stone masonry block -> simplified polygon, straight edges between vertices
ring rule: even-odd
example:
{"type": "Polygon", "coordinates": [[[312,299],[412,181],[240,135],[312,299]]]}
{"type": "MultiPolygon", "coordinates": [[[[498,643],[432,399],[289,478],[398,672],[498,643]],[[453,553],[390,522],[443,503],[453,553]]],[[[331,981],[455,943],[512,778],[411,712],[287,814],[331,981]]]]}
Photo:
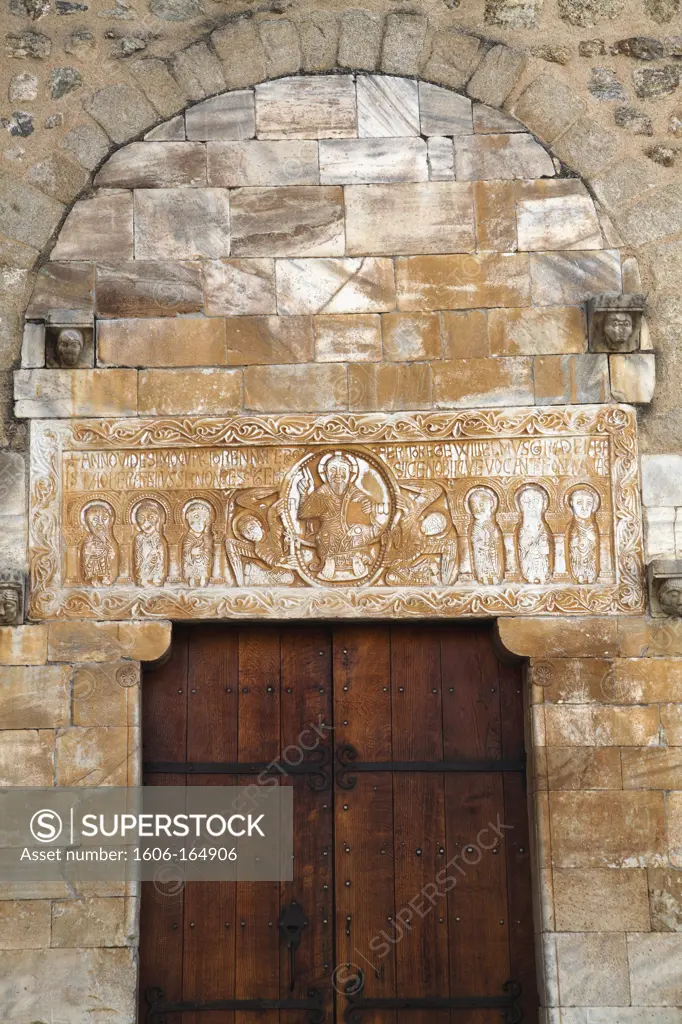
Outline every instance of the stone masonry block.
{"type": "Polygon", "coordinates": [[[621,139],[613,132],[606,130],[601,122],[586,117],[580,119],[553,143],[553,151],[559,159],[586,178],[590,179],[605,167],[617,160],[621,152],[621,139]]]}
{"type": "Polygon", "coordinates": [[[626,940],[622,932],[610,933],[591,933],[559,934],[556,938],[559,981],[562,998],[568,1005],[581,1006],[605,1004],[611,1006],[630,1006],[630,994],[626,940]]]}
{"type": "Polygon", "coordinates": [[[51,904],[49,900],[9,900],[0,902],[0,949],[4,950],[37,949],[49,947],[51,930],[51,904]]]}
{"type": "Polygon", "coordinates": [[[320,10],[314,10],[299,23],[299,30],[302,53],[302,68],[304,72],[316,72],[332,70],[336,65],[340,32],[339,18],[335,12],[320,10]]]}
{"type": "Polygon", "coordinates": [[[175,316],[202,311],[204,302],[201,267],[197,262],[152,261],[135,260],[119,263],[97,266],[97,312],[99,317],[144,317],[175,316]]]}
{"type": "Polygon", "coordinates": [[[250,366],[244,371],[245,409],[266,412],[283,411],[306,412],[342,410],[348,407],[347,371],[344,366],[329,363],[316,365],[250,366]]]}
{"type": "Polygon", "coordinates": [[[0,627],[0,665],[15,666],[27,666],[44,665],[47,660],[47,627],[43,625],[24,625],[16,627],[0,627]]]}
{"type": "Polygon", "coordinates": [[[268,257],[249,259],[235,259],[206,262],[203,268],[207,315],[213,316],[217,315],[238,316],[276,313],[275,276],[275,262],[268,257]]]}
{"type": "Polygon", "coordinates": [[[35,369],[15,371],[14,386],[16,415],[20,418],[68,417],[77,416],[132,416],[137,412],[137,376],[134,370],[69,370],[35,369]]]}
{"type": "Polygon", "coordinates": [[[208,180],[210,185],[225,187],[311,185],[318,184],[320,179],[317,142],[312,140],[302,141],[283,140],[279,141],[250,140],[245,142],[213,141],[208,143],[208,180]]]}
{"type": "Polygon", "coordinates": [[[76,203],[65,221],[51,255],[52,260],[80,261],[84,260],[133,259],[133,209],[132,194],[128,192],[114,192],[76,203]]]}
{"type": "Polygon", "coordinates": [[[314,317],[315,355],[315,362],[340,362],[381,361],[382,355],[381,318],[376,314],[351,314],[347,315],[323,315],[314,317]]]}
{"type": "Polygon", "coordinates": [[[352,410],[402,411],[403,410],[429,408],[431,404],[431,367],[426,363],[382,363],[361,363],[349,365],[349,403],[352,410]]]}
{"type": "Polygon", "coordinates": [[[608,357],[604,354],[590,354],[576,355],[560,355],[538,356],[534,361],[535,400],[539,405],[576,404],[588,404],[605,402],[609,391],[608,357]]]}
{"type": "Polygon", "coordinates": [[[415,75],[419,74],[428,24],[428,20],[424,15],[395,13],[387,15],[382,51],[381,66],[384,73],[398,75],[415,75]]]}
{"type": "MultiPolygon", "coordinates": [[[[77,310],[87,313],[92,313],[94,300],[94,269],[92,264],[87,262],[61,262],[51,261],[41,267],[36,277],[34,289],[26,311],[26,317],[49,321],[51,312],[57,310],[77,310]]],[[[42,360],[39,365],[45,365],[44,337],[42,347],[42,360]]]]}
{"type": "Polygon", "coordinates": [[[51,947],[59,948],[121,947],[131,944],[134,937],[131,933],[127,904],[129,902],[122,898],[90,898],[54,902],[52,914],[52,924],[51,947]]]}
{"type": "Polygon", "coordinates": [[[199,41],[176,53],[171,62],[171,67],[173,75],[183,92],[192,100],[200,100],[215,93],[222,91],[226,86],[221,63],[205,42],[199,41]]]}
{"type": "Polygon", "coordinates": [[[0,451],[0,515],[6,516],[15,515],[23,515],[26,509],[26,465],[23,455],[15,452],[0,451]]]}
{"type": "Polygon", "coordinates": [[[206,185],[206,147],[200,142],[163,142],[141,141],[131,143],[113,154],[95,178],[96,186],[110,188],[132,188],[145,189],[159,187],[173,187],[206,185]]]}
{"type": "Polygon", "coordinates": [[[444,359],[484,358],[490,355],[488,332],[488,323],[487,312],[483,310],[454,311],[441,313],[443,335],[444,359]]]}
{"type": "Polygon", "coordinates": [[[276,266],[277,308],[280,316],[322,313],[367,313],[389,311],[395,308],[395,287],[392,261],[384,258],[367,257],[362,258],[278,260],[276,266]]]}
{"type": "Polygon", "coordinates": [[[60,731],[56,736],[55,751],[56,781],[58,786],[103,786],[126,786],[128,779],[128,729],[124,727],[72,727],[60,731]]]}
{"type": "Polygon", "coordinates": [[[383,17],[365,10],[351,10],[343,11],[340,18],[340,32],[338,56],[338,65],[358,70],[373,71],[378,67],[384,28],[383,17]]]}
{"type": "Polygon", "coordinates": [[[475,245],[473,194],[469,183],[427,181],[413,183],[362,185],[349,185],[345,190],[347,248],[350,255],[384,255],[422,253],[471,252],[475,245]]]}
{"type": "Polygon", "coordinates": [[[682,978],[680,970],[682,959],[682,934],[645,934],[629,934],[627,938],[632,997],[633,1003],[652,1007],[669,1006],[678,1006],[682,1001],[682,978]]]}
{"type": "Polygon", "coordinates": [[[72,154],[75,159],[88,170],[93,170],[102,160],[106,155],[111,145],[111,140],[98,124],[94,122],[77,125],[66,133],[60,144],[61,148],[72,154]]]}
{"type": "Polygon", "coordinates": [[[470,136],[473,130],[472,119],[472,104],[469,99],[459,94],[427,82],[419,81],[419,104],[421,133],[428,136],[470,136]]]}
{"type": "Polygon", "coordinates": [[[143,93],[164,118],[184,108],[190,98],[171,73],[166,62],[158,58],[145,58],[132,62],[129,66],[131,71],[143,93]]]}
{"type": "Polygon", "coordinates": [[[619,749],[614,747],[597,748],[591,747],[565,746],[567,747],[547,747],[547,770],[548,790],[553,791],[622,790],[621,778],[620,755],[619,749]]]}
{"type": "Polygon", "coordinates": [[[490,358],[456,359],[449,362],[437,362],[432,364],[433,380],[433,400],[435,408],[469,408],[514,405],[529,405],[533,403],[533,389],[531,359],[516,357],[512,358],[490,358]]]}
{"type": "Polygon", "coordinates": [[[227,191],[221,188],[177,188],[136,189],[134,194],[135,218],[135,258],[140,259],[185,259],[218,258],[230,255],[230,204],[227,191]]]}
{"type": "Polygon", "coordinates": [[[517,236],[514,182],[509,180],[499,181],[475,181],[474,186],[477,251],[512,252],[517,251],[517,236]]]}
{"type": "Polygon", "coordinates": [[[294,22],[287,19],[276,19],[266,18],[258,23],[258,29],[265,57],[265,78],[276,78],[283,75],[295,74],[301,70],[302,56],[298,29],[294,22]]]}
{"type": "Polygon", "coordinates": [[[171,623],[161,621],[137,621],[124,623],[110,622],[54,622],[49,624],[48,643],[48,657],[51,662],[99,662],[116,661],[123,658],[139,661],[155,662],[165,654],[170,644],[171,636],[171,623]]]}
{"type": "Polygon", "coordinates": [[[54,782],[54,733],[51,728],[44,730],[30,730],[10,729],[0,732],[0,786],[6,787],[23,786],[52,786],[54,782]]]}
{"type": "Polygon", "coordinates": [[[85,186],[88,182],[88,173],[81,165],[68,158],[60,152],[50,154],[44,159],[30,167],[26,175],[26,180],[40,189],[46,194],[64,203],[70,203],[85,186]]]}
{"type": "Polygon", "coordinates": [[[614,400],[637,404],[648,404],[653,400],[656,381],[655,364],[655,353],[640,353],[614,354],[609,356],[611,384],[611,392],[614,400]]]}
{"type": "Polygon", "coordinates": [[[335,75],[323,78],[307,76],[287,78],[258,85],[255,90],[257,135],[259,139],[318,139],[351,138],[357,135],[357,117],[355,83],[351,75],[335,75]]]}
{"type": "Polygon", "coordinates": [[[498,633],[504,648],[511,653],[526,657],[545,658],[560,657],[609,657],[617,654],[617,624],[613,618],[575,618],[537,619],[522,617],[499,618],[497,625],[498,633]]]}
{"type": "Polygon", "coordinates": [[[388,313],[382,317],[383,342],[385,358],[392,361],[437,360],[442,359],[442,346],[439,314],[433,313],[418,314],[388,313]]]}
{"type": "Polygon", "coordinates": [[[2,668],[2,682],[0,686],[0,703],[3,728],[8,730],[31,729],[51,729],[69,724],[71,712],[71,670],[69,666],[56,665],[22,666],[2,668]]]}
{"type": "Polygon", "coordinates": [[[428,255],[396,259],[396,284],[399,310],[470,309],[503,306],[520,307],[530,304],[530,283],[527,254],[483,254],[479,255],[428,255]]]}
{"type": "Polygon", "coordinates": [[[517,179],[540,178],[544,176],[554,177],[554,165],[551,157],[531,136],[524,133],[504,133],[500,134],[472,135],[457,139],[455,145],[455,160],[456,176],[458,180],[517,179]]]}
{"type": "Polygon", "coordinates": [[[231,223],[232,255],[239,256],[343,256],[345,248],[344,214],[342,190],[335,186],[307,187],[294,187],[238,189],[231,193],[231,223]]]}
{"type": "Polygon", "coordinates": [[[265,65],[266,57],[263,45],[254,20],[245,19],[230,23],[212,33],[211,42],[222,64],[226,87],[230,89],[240,89],[262,81],[266,76],[265,65]]]}
{"type": "Polygon", "coordinates": [[[518,242],[519,250],[530,251],[559,250],[593,250],[602,248],[602,237],[599,222],[593,201],[582,184],[571,179],[545,179],[537,181],[516,181],[516,199],[518,242]]]}
{"type": "Polygon", "coordinates": [[[207,368],[194,370],[183,370],[165,369],[140,371],[138,382],[138,411],[140,415],[152,415],[156,416],[189,414],[194,415],[224,415],[242,408],[242,380],[239,370],[207,368]]]}
{"type": "Polygon", "coordinates": [[[565,82],[551,74],[543,74],[534,80],[524,91],[514,105],[513,113],[538,136],[550,143],[579,119],[586,112],[586,105],[565,82]]]}
{"type": "Polygon", "coordinates": [[[549,797],[552,838],[552,857],[554,866],[562,868],[583,868],[594,867],[613,868],[662,866],[667,862],[666,837],[663,792],[643,791],[613,791],[606,792],[589,791],[581,792],[552,792],[549,797]]]}
{"type": "Polygon", "coordinates": [[[464,87],[482,58],[484,52],[480,37],[457,30],[449,30],[440,28],[433,38],[431,54],[423,71],[424,78],[439,85],[454,89],[460,89],[464,87]]]}
{"type": "Polygon", "coordinates": [[[643,454],[641,459],[642,465],[642,484],[644,504],[648,506],[682,506],[682,455],[670,454],[661,455],[653,454],[643,454]]]}
{"type": "Polygon", "coordinates": [[[585,352],[587,345],[586,325],[584,311],[578,306],[558,306],[541,308],[491,309],[489,313],[490,348],[492,356],[571,354],[585,352]]]}
{"type": "Polygon", "coordinates": [[[120,144],[140,134],[158,119],[158,113],[141,92],[129,84],[121,83],[107,86],[97,91],[83,102],[83,107],[104,129],[113,141],[120,144]]]}
{"type": "Polygon", "coordinates": [[[3,234],[19,242],[42,248],[55,230],[64,210],[62,203],[7,173],[0,173],[0,218],[3,234]]]}
{"type": "Polygon", "coordinates": [[[592,296],[607,292],[621,292],[621,259],[619,250],[602,250],[598,251],[562,251],[533,253],[530,258],[530,268],[534,305],[557,305],[586,302],[592,296]]]}
{"type": "Polygon", "coordinates": [[[255,136],[255,106],[253,89],[229,92],[206,100],[186,110],[185,119],[187,138],[198,140],[226,140],[242,142],[255,136]]]}
{"type": "Polygon", "coordinates": [[[0,1000],[9,1019],[30,1022],[45,1017],[45,987],[41,985],[27,985],[25,978],[49,978],[50,1013],[55,1021],[76,1021],[90,1015],[101,1016],[101,1006],[106,1006],[108,1014],[114,1019],[134,1021],[135,1013],[137,966],[135,952],[129,949],[94,949],[81,951],[76,949],[9,950],[3,955],[4,969],[0,984],[0,1000]]]}
{"type": "Polygon", "coordinates": [[[313,325],[311,316],[257,316],[249,317],[234,317],[229,321],[228,342],[228,364],[233,365],[304,363],[313,361],[313,325]]]}
{"type": "Polygon", "coordinates": [[[616,225],[622,233],[627,243],[633,246],[643,245],[679,233],[682,229],[682,187],[678,182],[656,191],[651,191],[624,208],[612,208],[611,212],[616,225]]]}
{"type": "Polygon", "coordinates": [[[496,45],[486,53],[468,83],[467,94],[474,99],[495,107],[502,107],[505,101],[524,72],[528,59],[524,52],[502,45],[496,45]]]}
{"type": "Polygon", "coordinates": [[[97,338],[98,360],[100,365],[156,367],[169,366],[225,366],[227,361],[225,323],[223,319],[217,317],[169,318],[99,320],[97,338]]]}
{"type": "MultiPolygon", "coordinates": [[[[427,163],[427,147],[421,138],[382,138],[321,141],[319,145],[320,179],[324,184],[358,184],[426,181],[429,177],[450,180],[454,179],[454,170],[444,175],[429,174],[427,163]]],[[[453,160],[451,139],[442,140],[449,149],[450,166],[453,160]]],[[[436,140],[430,138],[429,145],[436,140]]]]}

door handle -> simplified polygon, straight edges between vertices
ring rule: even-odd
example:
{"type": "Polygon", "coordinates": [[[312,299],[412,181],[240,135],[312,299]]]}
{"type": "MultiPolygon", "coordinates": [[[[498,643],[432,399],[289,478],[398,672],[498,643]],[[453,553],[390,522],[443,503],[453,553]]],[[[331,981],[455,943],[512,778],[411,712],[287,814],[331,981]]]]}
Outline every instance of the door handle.
{"type": "Polygon", "coordinates": [[[280,938],[286,945],[289,952],[289,991],[293,991],[295,984],[295,955],[300,944],[303,930],[309,924],[298,902],[293,901],[282,909],[278,923],[280,938]]]}

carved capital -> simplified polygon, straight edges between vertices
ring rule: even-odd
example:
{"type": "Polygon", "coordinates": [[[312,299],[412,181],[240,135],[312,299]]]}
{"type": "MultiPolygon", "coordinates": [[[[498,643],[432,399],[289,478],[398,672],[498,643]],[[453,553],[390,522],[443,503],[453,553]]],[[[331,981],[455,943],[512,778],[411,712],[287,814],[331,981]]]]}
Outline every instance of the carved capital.
{"type": "Polygon", "coordinates": [[[591,297],[588,303],[589,351],[594,352],[632,352],[639,350],[643,314],[645,309],[645,296],[637,293],[626,294],[612,293],[605,293],[591,297]]]}
{"type": "Polygon", "coordinates": [[[0,570],[0,626],[12,626],[19,625],[23,622],[24,614],[25,576],[21,570],[0,570]]]}
{"type": "Polygon", "coordinates": [[[649,567],[649,577],[653,610],[674,617],[682,617],[682,559],[673,559],[669,560],[654,560],[649,567]]]}

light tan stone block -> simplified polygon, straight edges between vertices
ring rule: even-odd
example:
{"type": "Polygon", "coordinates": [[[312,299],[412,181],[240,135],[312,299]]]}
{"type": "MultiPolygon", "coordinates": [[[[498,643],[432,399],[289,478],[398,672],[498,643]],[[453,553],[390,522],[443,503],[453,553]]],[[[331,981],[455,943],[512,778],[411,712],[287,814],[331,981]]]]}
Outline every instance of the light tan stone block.
{"type": "Polygon", "coordinates": [[[455,163],[457,180],[526,179],[540,178],[544,176],[553,177],[555,172],[551,156],[535,140],[531,135],[519,133],[505,133],[503,134],[479,134],[457,139],[455,143],[455,163]]]}
{"type": "Polygon", "coordinates": [[[43,665],[32,667],[27,666],[3,668],[0,672],[0,719],[4,729],[47,729],[68,724],[71,710],[71,695],[70,691],[71,671],[67,666],[43,665]]]}
{"type": "Polygon", "coordinates": [[[588,933],[560,934],[556,936],[559,983],[562,1001],[569,1005],[587,1006],[591,1005],[630,1006],[630,993],[626,939],[623,933],[588,933]]]}
{"type": "Polygon", "coordinates": [[[348,405],[347,367],[333,364],[299,366],[250,366],[244,371],[245,409],[267,412],[284,411],[330,411],[346,409],[348,405]]]}
{"type": "Polygon", "coordinates": [[[455,176],[454,167],[454,152],[452,139],[438,136],[430,136],[427,141],[428,176],[430,180],[454,180],[455,176]]]}
{"type": "Polygon", "coordinates": [[[433,364],[433,398],[435,408],[468,408],[533,404],[533,388],[530,358],[460,359],[433,364]]]}
{"type": "Polygon", "coordinates": [[[581,183],[572,178],[538,181],[518,182],[516,186],[518,244],[522,251],[588,249],[602,249],[602,236],[593,202],[581,183]]]}
{"type": "Polygon", "coordinates": [[[200,312],[203,307],[203,290],[200,264],[192,262],[152,261],[135,260],[113,265],[98,265],[96,277],[97,312],[100,317],[143,317],[176,316],[180,314],[200,312]]]}
{"type": "Polygon", "coordinates": [[[32,949],[50,947],[51,905],[49,900],[34,900],[0,901],[0,950],[32,949]]]}
{"type": "Polygon", "coordinates": [[[95,183],[98,187],[115,188],[147,188],[193,186],[206,185],[206,147],[200,142],[157,142],[142,141],[130,143],[112,154],[96,176],[95,183]]]}
{"type": "MultiPolygon", "coordinates": [[[[93,309],[94,295],[94,266],[86,262],[62,262],[51,261],[42,266],[37,275],[32,295],[25,316],[37,319],[47,319],[51,310],[66,309],[76,309],[88,312],[93,309]]],[[[44,365],[44,360],[38,364],[44,365]]]]}
{"type": "Polygon", "coordinates": [[[63,662],[104,662],[127,658],[132,660],[153,662],[162,657],[169,648],[171,637],[171,624],[160,619],[156,621],[112,622],[54,622],[49,624],[48,655],[50,661],[63,662]]]}
{"type": "MultiPolygon", "coordinates": [[[[660,748],[624,748],[621,753],[624,789],[682,790],[682,747],[660,748]]],[[[648,710],[657,712],[657,707],[648,710]]]]}
{"type": "Polygon", "coordinates": [[[620,754],[619,749],[608,747],[604,748],[570,746],[566,747],[550,747],[546,749],[548,790],[622,790],[620,754]]]}
{"type": "Polygon", "coordinates": [[[632,998],[633,1004],[648,1006],[679,1006],[682,1002],[682,973],[679,966],[682,961],[682,935],[675,934],[647,933],[627,935],[627,942],[632,998]]]}
{"type": "Polygon", "coordinates": [[[108,664],[87,663],[75,665],[73,671],[73,724],[77,726],[112,726],[119,727],[139,725],[140,679],[140,665],[134,661],[108,664]]]}
{"type": "MultiPolygon", "coordinates": [[[[672,658],[682,655],[682,620],[659,621],[642,618],[620,619],[618,625],[618,642],[620,656],[627,658],[642,658],[661,657],[672,658]]],[[[668,670],[672,670],[676,662],[671,662],[668,670]]],[[[682,662],[679,662],[678,671],[682,668],[682,662]]]]}
{"type": "Polygon", "coordinates": [[[210,185],[225,187],[317,185],[321,179],[318,162],[318,143],[311,141],[251,141],[243,142],[212,142],[208,144],[208,181],[210,185]]]}
{"type": "Polygon", "coordinates": [[[288,78],[261,84],[256,87],[256,120],[258,137],[262,139],[298,139],[343,138],[357,136],[355,84],[351,75],[336,75],[325,78],[313,77],[288,78]]]}
{"type": "Polygon", "coordinates": [[[382,318],[383,345],[385,358],[393,361],[442,359],[442,348],[439,313],[416,314],[400,313],[386,313],[382,318]]]}
{"type": "Polygon", "coordinates": [[[472,187],[467,183],[451,182],[424,182],[387,185],[350,185],[345,188],[346,224],[348,252],[353,255],[372,254],[384,255],[422,253],[470,252],[475,248],[472,187]]]}
{"type": "Polygon", "coordinates": [[[228,364],[233,365],[300,363],[313,361],[313,322],[311,316],[270,316],[268,317],[236,317],[229,320],[228,343],[228,364]]]}
{"type": "Polygon", "coordinates": [[[345,248],[344,212],[342,189],[336,186],[300,186],[294,187],[237,189],[231,195],[232,254],[238,256],[344,256],[345,248]]]}
{"type": "Polygon", "coordinates": [[[364,364],[350,364],[348,373],[349,393],[349,407],[353,410],[378,410],[387,412],[427,408],[431,406],[431,371],[429,365],[422,363],[405,364],[368,363],[364,364]]]}
{"type": "Polygon", "coordinates": [[[133,202],[131,192],[121,192],[76,202],[61,229],[56,244],[51,253],[51,260],[128,260],[133,258],[133,202]]]}
{"type": "Polygon", "coordinates": [[[678,792],[666,793],[665,802],[665,807],[668,832],[668,843],[670,864],[675,867],[682,868],[682,793],[678,792]]]}
{"type": "Polygon", "coordinates": [[[16,403],[15,409],[17,416],[31,417],[112,416],[132,416],[137,412],[137,375],[134,370],[79,369],[75,370],[34,369],[15,371],[14,384],[16,403]]]}
{"type": "Polygon", "coordinates": [[[166,369],[141,371],[138,380],[138,411],[140,415],[172,415],[181,414],[206,415],[219,415],[240,410],[242,403],[242,379],[238,370],[206,368],[195,370],[180,370],[166,369]]]}
{"type": "Polygon", "coordinates": [[[554,867],[560,868],[597,867],[621,868],[628,867],[664,866],[667,860],[663,793],[652,791],[612,791],[605,792],[549,792],[554,867]]]}
{"type": "Polygon", "coordinates": [[[474,186],[476,222],[477,251],[512,252],[517,250],[515,199],[514,186],[510,181],[477,181],[474,186]]]}
{"type": "Polygon", "coordinates": [[[446,311],[441,314],[444,352],[444,359],[484,358],[490,355],[488,332],[488,319],[486,310],[472,310],[456,312],[446,311]]]}
{"type": "Polygon", "coordinates": [[[489,315],[490,346],[492,355],[544,355],[566,353],[581,353],[585,351],[587,342],[585,317],[582,309],[577,306],[562,307],[491,309],[489,315]]]}
{"type": "Polygon", "coordinates": [[[518,120],[505,112],[481,103],[474,103],[473,108],[473,120],[474,132],[478,134],[498,134],[504,132],[527,132],[526,127],[518,120]]]}
{"type": "Polygon", "coordinates": [[[616,692],[623,691],[630,694],[630,699],[642,703],[650,703],[682,700],[682,659],[667,658],[653,659],[640,658],[642,659],[617,659],[613,664],[613,675],[616,692]]]}
{"type": "Polygon", "coordinates": [[[418,85],[416,81],[400,77],[385,76],[360,76],[357,80],[358,132],[359,138],[374,138],[408,136],[420,135],[418,85]]]}
{"type": "Polygon", "coordinates": [[[660,713],[662,737],[665,742],[672,746],[678,746],[682,747],[682,704],[664,704],[660,706],[660,713]]]}
{"type": "Polygon", "coordinates": [[[321,141],[319,145],[320,179],[323,184],[353,184],[376,183],[415,182],[428,180],[427,147],[422,139],[408,137],[402,138],[362,139],[321,141]]]}
{"type": "Polygon", "coordinates": [[[0,786],[52,786],[54,782],[54,733],[52,729],[42,730],[17,730],[0,731],[0,786]]]}
{"type": "Polygon", "coordinates": [[[232,140],[240,142],[255,136],[255,115],[254,94],[252,90],[239,90],[212,97],[185,110],[185,122],[187,138],[191,140],[232,140]]]}
{"type": "Polygon", "coordinates": [[[234,259],[206,262],[203,266],[206,300],[206,314],[212,316],[219,315],[236,316],[266,314],[276,314],[275,271],[274,260],[267,258],[256,258],[252,259],[234,259]]]}
{"type": "Polygon", "coordinates": [[[44,665],[47,659],[47,627],[43,625],[25,625],[14,627],[0,627],[0,665],[44,665]]]}
{"type": "Polygon", "coordinates": [[[609,360],[611,383],[611,392],[614,400],[636,404],[648,404],[653,400],[656,382],[655,363],[655,353],[633,353],[610,355],[609,360]]]}
{"type": "MultiPolygon", "coordinates": [[[[657,707],[598,707],[591,705],[546,705],[547,741],[549,745],[604,746],[650,746],[659,742],[659,719],[657,707]]],[[[637,788],[627,786],[624,780],[624,788],[637,788]]]]}
{"type": "Polygon", "coordinates": [[[315,357],[316,362],[379,361],[382,357],[381,319],[377,314],[356,314],[354,315],[323,315],[314,317],[315,357]]]}
{"type": "Polygon", "coordinates": [[[126,900],[119,898],[87,898],[65,900],[54,903],[52,913],[52,947],[63,948],[113,947],[130,945],[132,940],[126,910],[126,900]]]}
{"type": "Polygon", "coordinates": [[[312,313],[369,313],[390,310],[395,307],[395,286],[392,260],[367,257],[366,258],[277,260],[276,265],[277,308],[280,315],[298,315],[312,313]]]}
{"type": "MultiPolygon", "coordinates": [[[[662,932],[682,932],[682,872],[670,869],[649,868],[647,873],[651,923],[651,930],[662,932]]],[[[641,931],[647,930],[641,927],[641,931]]]]}
{"type": "Polygon", "coordinates": [[[134,193],[135,243],[135,259],[189,259],[214,259],[230,255],[230,207],[228,193],[222,188],[179,188],[136,189],[134,193]]]}
{"type": "Polygon", "coordinates": [[[647,873],[644,869],[618,870],[608,869],[564,870],[556,869],[553,874],[556,930],[562,932],[591,932],[648,931],[650,926],[647,873]]]}
{"type": "Polygon", "coordinates": [[[471,135],[473,130],[472,119],[472,105],[469,99],[455,92],[424,81],[419,81],[419,106],[421,134],[428,136],[462,136],[471,135]]]}
{"type": "Polygon", "coordinates": [[[498,618],[497,629],[502,645],[511,653],[526,657],[540,658],[609,657],[617,654],[617,624],[613,618],[584,618],[576,617],[548,619],[525,617],[498,618]]]}
{"type": "Polygon", "coordinates": [[[505,306],[522,306],[530,304],[530,284],[528,270],[528,258],[526,254],[486,254],[482,255],[426,255],[396,260],[396,281],[398,309],[409,310],[465,309],[505,306]]]}
{"type": "Polygon", "coordinates": [[[530,261],[533,301],[537,305],[559,305],[584,302],[594,295],[606,292],[621,292],[621,260],[619,250],[590,251],[540,252],[531,254],[530,261]]]}
{"type": "Polygon", "coordinates": [[[544,705],[547,736],[547,742],[549,746],[596,746],[592,707],[587,705],[544,705]]]}
{"type": "Polygon", "coordinates": [[[126,786],[128,782],[128,728],[109,727],[93,728],[72,727],[59,733],[56,738],[55,753],[56,781],[58,786],[126,786]]]}
{"type": "Polygon", "coordinates": [[[227,359],[226,333],[225,322],[222,318],[187,317],[183,318],[161,318],[104,320],[98,323],[97,336],[97,352],[100,365],[156,367],[169,366],[225,366],[227,359]]]}
{"type": "Polygon", "coordinates": [[[625,703],[629,701],[628,692],[615,687],[611,661],[597,658],[568,658],[566,659],[533,659],[530,676],[534,687],[541,693],[545,703],[576,704],[601,703],[613,701],[625,703]]]}
{"type": "Polygon", "coordinates": [[[535,399],[538,404],[598,404],[606,402],[609,390],[608,357],[604,354],[583,353],[576,355],[557,355],[539,356],[534,359],[534,371],[535,399]]]}

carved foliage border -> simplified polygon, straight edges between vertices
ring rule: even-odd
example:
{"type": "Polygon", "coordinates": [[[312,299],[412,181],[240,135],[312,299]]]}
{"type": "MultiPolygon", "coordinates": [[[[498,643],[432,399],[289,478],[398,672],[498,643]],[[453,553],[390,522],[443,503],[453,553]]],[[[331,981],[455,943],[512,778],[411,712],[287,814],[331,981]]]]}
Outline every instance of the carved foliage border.
{"type": "Polygon", "coordinates": [[[158,617],[180,619],[249,618],[375,618],[449,617],[466,615],[535,614],[640,614],[644,607],[644,575],[635,411],[628,406],[596,406],[500,409],[439,413],[301,415],[65,421],[33,421],[31,451],[30,614],[33,619],[66,618],[116,619],[158,617]],[[80,590],[65,592],[59,586],[60,545],[61,451],[188,445],[365,443],[560,436],[579,434],[607,435],[610,439],[613,500],[615,514],[614,539],[618,584],[614,587],[516,588],[503,585],[483,591],[463,592],[453,588],[226,588],[212,594],[204,590],[146,595],[135,591],[125,596],[80,590]]]}

